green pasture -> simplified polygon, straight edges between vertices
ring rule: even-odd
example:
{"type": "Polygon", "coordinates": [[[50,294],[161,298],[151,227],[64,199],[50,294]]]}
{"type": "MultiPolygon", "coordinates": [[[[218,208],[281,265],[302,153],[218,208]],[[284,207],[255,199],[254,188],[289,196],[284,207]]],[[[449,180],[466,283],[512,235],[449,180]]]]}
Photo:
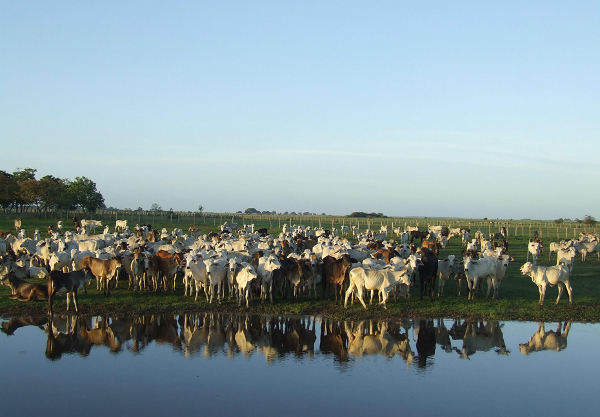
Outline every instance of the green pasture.
{"type": "MultiPolygon", "coordinates": [[[[100,220],[114,228],[116,218],[127,219],[131,229],[137,223],[150,223],[158,231],[164,227],[170,230],[176,227],[186,230],[191,226],[200,227],[204,233],[219,230],[219,225],[226,221],[249,224],[253,223],[255,228],[268,227],[271,234],[279,234],[284,223],[339,229],[342,224],[358,226],[362,232],[368,227],[377,231],[382,224],[387,224],[392,237],[392,227],[418,226],[425,231],[428,224],[455,227],[470,227],[472,236],[477,229],[486,233],[499,231],[503,225],[509,229],[509,251],[515,260],[510,265],[501,286],[498,300],[485,299],[485,293],[479,294],[473,302],[466,299],[466,283],[463,282],[462,297],[457,297],[456,284],[452,279],[447,282],[444,297],[418,301],[419,285],[411,290],[412,300],[389,301],[387,310],[375,305],[366,310],[358,302],[344,310],[342,303],[336,304],[333,300],[319,298],[315,299],[286,300],[276,299],[274,305],[251,301],[249,310],[227,299],[219,305],[207,303],[202,293],[197,302],[183,295],[183,287],[180,280],[175,294],[163,292],[136,294],[127,290],[127,282],[121,281],[118,289],[112,290],[110,298],[95,290],[95,284],[90,287],[87,295],[81,294],[79,298],[81,314],[111,314],[190,313],[203,311],[246,312],[269,314],[307,314],[349,319],[416,317],[482,318],[510,320],[558,321],[565,320],[593,322],[600,320],[600,263],[596,254],[588,255],[587,261],[582,263],[579,256],[576,261],[571,279],[574,304],[569,306],[566,292],[558,305],[554,305],[558,292],[557,287],[548,287],[545,305],[538,306],[539,295],[537,287],[529,278],[520,274],[519,268],[526,260],[528,238],[537,230],[544,243],[544,253],[538,260],[538,265],[555,265],[556,257],[548,261],[549,242],[578,236],[581,231],[599,231],[578,223],[564,223],[558,226],[552,222],[504,220],[403,218],[367,219],[353,219],[331,216],[299,216],[211,214],[204,215],[185,213],[146,214],[133,212],[129,213],[102,213],[94,215],[93,219],[100,220]]],[[[1,286],[0,291],[0,315],[45,314],[47,303],[26,303],[10,300],[8,287],[1,286]]],[[[38,228],[46,238],[48,226],[61,218],[54,214],[28,214],[23,216],[23,226],[30,235],[38,228]]],[[[441,258],[451,254],[459,256],[462,250],[460,238],[451,238],[447,249],[440,254],[441,258]]],[[[0,213],[0,231],[12,231],[15,213],[0,213]]],[[[54,307],[57,312],[64,311],[66,304],[64,299],[58,299],[54,307]]],[[[66,231],[73,228],[70,216],[62,219],[66,231]]]]}

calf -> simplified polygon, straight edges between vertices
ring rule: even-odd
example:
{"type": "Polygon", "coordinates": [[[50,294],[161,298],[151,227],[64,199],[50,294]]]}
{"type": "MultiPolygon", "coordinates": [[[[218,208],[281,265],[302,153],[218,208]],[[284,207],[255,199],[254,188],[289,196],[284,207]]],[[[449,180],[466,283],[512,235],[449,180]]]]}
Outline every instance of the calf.
{"type": "Polygon", "coordinates": [[[542,305],[544,301],[546,288],[549,283],[552,286],[558,284],[559,288],[558,297],[555,304],[558,304],[563,291],[563,287],[566,288],[569,296],[569,304],[572,304],[572,290],[569,279],[569,271],[567,267],[560,265],[549,267],[533,265],[531,262],[526,262],[520,269],[522,274],[530,276],[539,289],[540,297],[539,304],[542,305]]]}
{"type": "Polygon", "coordinates": [[[51,271],[47,279],[48,285],[48,299],[49,307],[48,311],[51,317],[53,313],[53,302],[56,294],[58,293],[67,295],[67,311],[69,311],[70,303],[70,295],[73,299],[75,310],[78,313],[77,298],[77,292],[84,287],[86,283],[95,278],[89,266],[85,266],[82,270],[69,272],[66,273],[61,271],[51,271]]]}
{"type": "Polygon", "coordinates": [[[48,297],[48,289],[45,285],[30,283],[21,279],[16,277],[13,273],[10,273],[1,279],[1,283],[11,288],[12,294],[9,298],[21,301],[35,301],[46,300],[48,297]]]}

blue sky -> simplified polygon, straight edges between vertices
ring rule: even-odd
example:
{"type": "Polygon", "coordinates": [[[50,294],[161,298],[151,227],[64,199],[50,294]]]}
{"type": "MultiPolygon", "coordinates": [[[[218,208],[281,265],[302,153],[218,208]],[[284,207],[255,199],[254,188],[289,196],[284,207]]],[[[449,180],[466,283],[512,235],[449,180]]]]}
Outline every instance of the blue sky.
{"type": "Polygon", "coordinates": [[[600,161],[600,2],[361,1],[271,1],[87,2],[5,1],[0,4],[0,138],[3,158],[1,170],[36,167],[39,177],[48,174],[71,179],[83,175],[95,181],[108,206],[149,208],[152,203],[176,210],[195,210],[200,203],[207,211],[232,212],[250,207],[263,210],[312,212],[343,215],[355,211],[381,212],[391,216],[433,216],[549,219],[600,216],[600,161]]]}

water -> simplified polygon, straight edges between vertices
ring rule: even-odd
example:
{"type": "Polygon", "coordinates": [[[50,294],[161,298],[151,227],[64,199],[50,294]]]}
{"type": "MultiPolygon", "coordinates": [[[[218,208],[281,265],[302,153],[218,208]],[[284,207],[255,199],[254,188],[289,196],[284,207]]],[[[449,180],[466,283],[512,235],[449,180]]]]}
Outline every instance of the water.
{"type": "Polygon", "coordinates": [[[412,413],[416,415],[504,416],[509,415],[597,415],[600,399],[594,392],[599,380],[600,365],[595,357],[600,341],[600,328],[597,324],[510,322],[470,322],[445,319],[347,322],[308,317],[303,318],[202,314],[198,315],[122,318],[95,317],[91,318],[56,317],[51,325],[44,319],[15,318],[3,321],[2,330],[12,336],[0,335],[0,401],[2,414],[57,415],[74,412],[87,416],[114,414],[157,416],[185,413],[216,415],[270,416],[355,415],[367,413],[412,413]]]}

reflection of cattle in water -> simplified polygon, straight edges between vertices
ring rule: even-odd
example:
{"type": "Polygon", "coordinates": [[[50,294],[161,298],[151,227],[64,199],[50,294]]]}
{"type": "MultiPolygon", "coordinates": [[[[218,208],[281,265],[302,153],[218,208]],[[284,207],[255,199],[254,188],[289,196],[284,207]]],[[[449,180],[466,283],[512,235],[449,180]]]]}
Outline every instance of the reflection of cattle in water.
{"type": "Polygon", "coordinates": [[[434,328],[436,337],[436,343],[442,347],[442,349],[448,353],[452,352],[452,348],[450,338],[450,333],[446,327],[442,319],[437,319],[437,327],[434,328]]]}
{"type": "Polygon", "coordinates": [[[467,358],[478,351],[488,352],[491,349],[498,348],[494,350],[499,354],[506,354],[511,352],[506,349],[501,328],[498,321],[490,320],[484,324],[483,321],[475,322],[467,322],[467,326],[464,334],[462,350],[455,349],[460,354],[462,358],[467,358]]]}
{"type": "Polygon", "coordinates": [[[409,345],[409,339],[407,334],[398,332],[399,326],[392,323],[380,322],[375,324],[370,320],[367,325],[365,321],[361,321],[357,324],[346,322],[344,324],[345,330],[349,339],[348,351],[352,356],[375,355],[382,355],[391,358],[397,353],[410,364],[414,356],[409,345]],[[398,330],[393,328],[398,326],[398,330]]]}
{"type": "Polygon", "coordinates": [[[428,365],[427,358],[435,355],[436,345],[436,332],[433,325],[433,320],[420,320],[416,345],[418,356],[416,357],[418,368],[424,368],[428,365]]]}
{"type": "Polygon", "coordinates": [[[61,358],[63,354],[67,354],[78,353],[82,356],[86,356],[90,353],[91,345],[84,340],[78,331],[80,319],[76,318],[73,320],[72,325],[67,321],[66,332],[59,331],[56,335],[57,326],[53,322],[57,319],[52,317],[47,326],[48,336],[46,350],[45,354],[48,359],[57,360],[61,358]]]}
{"type": "Polygon", "coordinates": [[[43,330],[43,327],[48,321],[47,317],[32,317],[29,316],[25,317],[15,317],[11,318],[7,321],[1,323],[0,326],[1,326],[0,331],[1,331],[9,336],[13,335],[15,331],[19,328],[29,326],[36,326],[43,330]]]}
{"type": "Polygon", "coordinates": [[[320,340],[320,344],[319,348],[321,352],[327,354],[332,352],[335,356],[336,361],[344,362],[348,362],[348,337],[345,331],[341,327],[340,322],[331,320],[324,319],[321,325],[320,340]]]}
{"type": "Polygon", "coordinates": [[[113,331],[108,325],[108,317],[104,316],[100,319],[100,324],[98,328],[92,328],[88,327],[87,323],[83,322],[81,324],[80,334],[84,341],[95,346],[106,346],[110,348],[111,352],[116,353],[121,350],[121,344],[117,339],[113,331]]]}
{"type": "Polygon", "coordinates": [[[238,352],[248,357],[255,351],[264,355],[270,364],[277,356],[282,357],[289,353],[300,355],[306,354],[313,355],[316,338],[314,319],[306,318],[267,318],[259,316],[237,315],[228,316],[207,313],[198,315],[186,315],[183,319],[181,335],[186,356],[191,356],[203,349],[204,356],[209,357],[214,354],[227,352],[228,356],[232,357],[238,352]]]}
{"type": "Polygon", "coordinates": [[[558,322],[558,327],[556,331],[551,330],[547,332],[545,330],[544,323],[540,321],[537,331],[534,333],[529,342],[523,344],[519,344],[519,348],[523,354],[528,354],[531,352],[536,352],[546,350],[550,350],[561,351],[567,347],[567,338],[571,326],[571,322],[566,322],[563,329],[562,323],[558,322]]]}

